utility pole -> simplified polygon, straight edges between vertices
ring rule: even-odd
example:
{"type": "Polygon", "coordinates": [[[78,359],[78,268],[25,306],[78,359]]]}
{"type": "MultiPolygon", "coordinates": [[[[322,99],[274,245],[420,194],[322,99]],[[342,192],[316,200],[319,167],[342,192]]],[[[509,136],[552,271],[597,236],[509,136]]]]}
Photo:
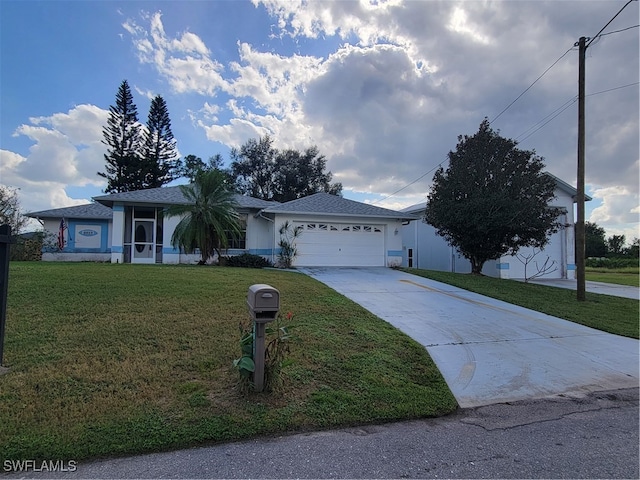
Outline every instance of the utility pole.
{"type": "Polygon", "coordinates": [[[586,37],[580,37],[578,44],[579,50],[579,64],[578,85],[579,89],[578,102],[578,140],[577,163],[577,221],[575,226],[575,230],[577,287],[577,301],[584,301],[586,300],[585,288],[585,69],[586,37]]]}

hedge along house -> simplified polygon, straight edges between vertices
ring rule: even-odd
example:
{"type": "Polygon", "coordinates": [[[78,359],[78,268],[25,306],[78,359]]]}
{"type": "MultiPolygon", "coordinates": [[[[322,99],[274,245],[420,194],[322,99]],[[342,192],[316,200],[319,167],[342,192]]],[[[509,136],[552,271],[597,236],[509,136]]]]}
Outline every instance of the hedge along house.
{"type": "MultiPolygon", "coordinates": [[[[391,266],[400,265],[402,258],[402,224],[418,218],[417,216],[360,203],[325,193],[320,193],[282,204],[240,195],[235,196],[243,232],[239,238],[229,238],[229,247],[224,254],[231,255],[246,253],[257,254],[275,263],[279,255],[280,226],[287,221],[300,227],[302,234],[296,241],[298,255],[294,261],[294,266],[391,266]]],[[[164,216],[166,206],[187,202],[178,186],[119,193],[95,197],[95,204],[46,211],[50,220],[43,225],[50,234],[58,235],[61,218],[70,226],[85,225],[78,217],[85,209],[101,213],[100,256],[86,256],[72,241],[66,240],[64,248],[51,250],[44,260],[96,260],[117,263],[197,263],[200,258],[199,253],[187,254],[174,248],[171,243],[172,234],[180,218],[164,216]]],[[[45,212],[37,212],[29,215],[37,218],[45,212]]]]}
{"type": "MultiPolygon", "coordinates": [[[[561,279],[575,279],[575,251],[574,206],[577,190],[565,182],[549,173],[545,173],[556,181],[555,198],[551,201],[550,206],[559,207],[562,212],[557,220],[561,227],[558,231],[550,236],[548,244],[542,250],[530,248],[521,248],[516,255],[505,255],[496,260],[486,262],[481,273],[486,275],[501,278],[524,279],[539,274],[538,278],[561,279]]],[[[455,248],[449,245],[443,237],[437,235],[435,228],[422,221],[417,221],[403,227],[402,233],[403,241],[403,266],[460,273],[471,273],[471,263],[455,248]]],[[[425,201],[402,210],[408,213],[423,217],[427,205],[425,201]]],[[[586,200],[592,200],[587,195],[586,200]]]]}

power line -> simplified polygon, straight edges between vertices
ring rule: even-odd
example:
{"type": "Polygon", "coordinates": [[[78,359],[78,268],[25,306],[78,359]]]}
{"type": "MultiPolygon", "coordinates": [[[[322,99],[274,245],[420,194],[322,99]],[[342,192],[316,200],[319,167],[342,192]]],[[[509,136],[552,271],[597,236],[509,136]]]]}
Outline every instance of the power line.
{"type": "MultiPolygon", "coordinates": [[[[616,17],[631,3],[638,0],[628,0],[628,1],[607,23],[599,32],[586,43],[585,48],[585,49],[589,47],[589,46],[596,38],[600,37],[602,33],[606,28],[609,24],[611,24],[616,17]]],[[[613,33],[615,32],[610,32],[613,33]]]]}
{"type": "Polygon", "coordinates": [[[633,86],[640,84],[640,82],[635,82],[630,84],[629,84],[601,91],[585,95],[586,96],[592,96],[601,94],[616,90],[633,86]]]}
{"type": "MultiPolygon", "coordinates": [[[[560,115],[579,100],[577,95],[570,99],[520,134],[514,139],[519,143],[521,143],[536,133],[560,115]],[[524,135],[527,135],[520,140],[517,140],[524,135]]],[[[442,165],[448,159],[445,159],[437,165],[410,183],[381,199],[372,202],[372,204],[379,203],[393,196],[414,184],[442,165]]],[[[600,91],[588,94],[585,96],[593,96],[633,86],[639,85],[640,81],[600,91]]]]}
{"type": "MultiPolygon", "coordinates": [[[[565,52],[550,66],[530,85],[498,114],[495,118],[490,121],[490,124],[494,122],[514,104],[544,76],[553,67],[572,50],[578,45],[574,45],[565,52]]],[[[633,1],[638,1],[636,0],[629,0],[620,10],[595,36],[590,39],[589,43],[587,43],[587,48],[594,40],[604,36],[625,31],[634,28],[638,28],[640,25],[637,25],[614,31],[603,34],[602,33],[607,26],[633,1]]]]}
{"type": "Polygon", "coordinates": [[[640,25],[635,25],[626,28],[610,32],[599,35],[601,37],[609,35],[626,31],[631,29],[640,27],[640,25]]]}
{"type": "MultiPolygon", "coordinates": [[[[545,126],[561,114],[571,106],[578,100],[578,96],[576,95],[552,112],[543,118],[528,129],[518,135],[515,139],[519,143],[523,142],[545,126]],[[525,134],[524,138],[520,139],[525,134]]],[[[584,95],[587,96],[593,96],[633,86],[640,84],[639,82],[632,83],[612,88],[584,95]]]]}
{"type": "Polygon", "coordinates": [[[373,202],[371,203],[374,204],[379,203],[393,196],[414,184],[439,167],[447,160],[445,159],[437,165],[426,172],[422,175],[403,187],[399,189],[387,196],[373,202]]]}
{"type": "Polygon", "coordinates": [[[523,132],[517,136],[514,140],[519,143],[525,140],[531,136],[549,123],[562,113],[577,101],[578,96],[576,95],[552,112],[540,120],[523,132]],[[520,140],[525,134],[526,136],[520,140]]]}
{"type": "MultiPolygon", "coordinates": [[[[562,113],[578,100],[577,96],[571,99],[553,112],[519,135],[522,136],[541,122],[545,122],[521,140],[524,141],[549,123],[562,113]]],[[[563,58],[579,44],[576,44],[568,49],[554,62],[530,85],[508,105],[493,119],[489,123],[493,123],[514,104],[543,77],[563,58]]],[[[586,43],[585,50],[592,42],[600,37],[628,30],[632,28],[636,28],[640,25],[633,26],[610,32],[606,34],[602,33],[606,28],[630,3],[637,0],[629,0],[594,37],[588,38],[588,43],[586,43]]],[[[446,159],[413,181],[382,199],[372,202],[373,204],[381,202],[393,196],[419,181],[434,170],[442,165],[446,159]]],[[[637,82],[635,83],[626,85],[587,95],[585,96],[591,96],[639,84],[637,82]]]]}
{"type": "Polygon", "coordinates": [[[530,89],[552,68],[563,58],[571,51],[575,49],[575,47],[571,47],[566,51],[550,66],[530,85],[515,99],[508,105],[493,119],[488,123],[493,123],[530,89]]]}

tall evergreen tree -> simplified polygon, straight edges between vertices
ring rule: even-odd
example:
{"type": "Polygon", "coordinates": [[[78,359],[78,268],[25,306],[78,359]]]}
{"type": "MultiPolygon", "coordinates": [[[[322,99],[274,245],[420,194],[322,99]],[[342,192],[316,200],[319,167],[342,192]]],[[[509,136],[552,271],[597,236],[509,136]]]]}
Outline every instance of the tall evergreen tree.
{"type": "Polygon", "coordinates": [[[139,155],[141,141],[140,126],[138,122],[137,109],[134,103],[130,88],[125,79],[118,89],[115,106],[110,106],[110,111],[106,127],[103,128],[104,143],[108,146],[107,152],[104,156],[106,163],[104,172],[98,172],[98,175],[106,179],[108,183],[104,193],[115,193],[136,190],[143,188],[143,177],[141,173],[141,163],[139,155]]]}
{"type": "Polygon", "coordinates": [[[171,130],[171,123],[166,103],[162,96],[158,95],[151,102],[146,131],[143,133],[144,143],[142,151],[144,182],[144,188],[156,188],[168,183],[179,176],[181,163],[176,148],[176,143],[171,130]]]}

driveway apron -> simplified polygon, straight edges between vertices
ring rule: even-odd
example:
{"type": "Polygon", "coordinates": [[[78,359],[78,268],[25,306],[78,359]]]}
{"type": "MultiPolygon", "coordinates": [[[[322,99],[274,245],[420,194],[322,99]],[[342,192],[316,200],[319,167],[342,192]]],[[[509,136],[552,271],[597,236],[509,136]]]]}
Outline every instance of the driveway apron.
{"type": "Polygon", "coordinates": [[[607,333],[427,279],[387,268],[301,268],[302,272],[325,284],[396,327],[426,347],[462,408],[558,395],[580,395],[588,392],[624,388],[637,388],[639,384],[639,341],[607,333]]]}

